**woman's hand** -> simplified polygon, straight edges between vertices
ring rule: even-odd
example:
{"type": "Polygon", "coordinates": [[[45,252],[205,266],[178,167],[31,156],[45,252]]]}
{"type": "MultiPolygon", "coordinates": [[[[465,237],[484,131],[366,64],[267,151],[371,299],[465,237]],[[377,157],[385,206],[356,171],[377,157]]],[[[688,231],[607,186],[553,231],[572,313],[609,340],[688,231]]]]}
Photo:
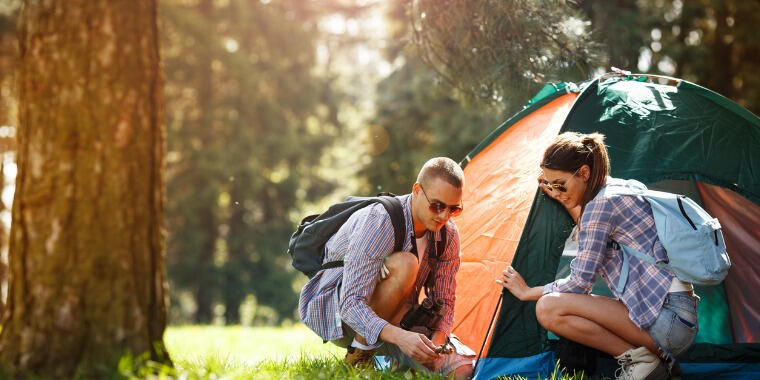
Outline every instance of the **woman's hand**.
{"type": "Polygon", "coordinates": [[[552,189],[547,186],[548,182],[543,176],[541,173],[537,179],[540,187],[544,192],[544,193],[564,206],[576,224],[578,225],[581,213],[581,209],[580,205],[572,206],[568,204],[568,200],[562,200],[559,196],[559,191],[552,189]]]}
{"type": "Polygon", "coordinates": [[[496,281],[513,294],[517,298],[522,301],[537,300],[542,296],[542,287],[529,287],[521,276],[512,266],[508,266],[507,269],[502,272],[502,279],[496,281]]]}

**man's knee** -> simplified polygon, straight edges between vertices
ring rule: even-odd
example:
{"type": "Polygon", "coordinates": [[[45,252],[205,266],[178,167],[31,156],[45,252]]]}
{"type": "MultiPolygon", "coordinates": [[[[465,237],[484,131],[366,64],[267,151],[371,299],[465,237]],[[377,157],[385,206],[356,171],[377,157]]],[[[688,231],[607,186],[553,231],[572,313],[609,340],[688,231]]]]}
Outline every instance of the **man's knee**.
{"type": "Polygon", "coordinates": [[[556,321],[559,309],[558,294],[556,293],[551,293],[542,296],[537,302],[536,307],[536,317],[538,321],[545,329],[550,330],[556,321]]]}
{"type": "Polygon", "coordinates": [[[419,264],[416,256],[409,252],[395,252],[389,256],[385,261],[385,264],[390,273],[389,274],[390,278],[395,278],[403,282],[413,282],[416,278],[419,264]]]}

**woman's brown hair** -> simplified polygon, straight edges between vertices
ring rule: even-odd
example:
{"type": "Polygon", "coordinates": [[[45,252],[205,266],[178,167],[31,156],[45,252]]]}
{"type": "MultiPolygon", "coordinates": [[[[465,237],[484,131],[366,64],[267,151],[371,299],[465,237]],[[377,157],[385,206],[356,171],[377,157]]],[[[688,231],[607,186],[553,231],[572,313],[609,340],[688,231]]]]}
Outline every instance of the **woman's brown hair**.
{"type": "Polygon", "coordinates": [[[554,142],[547,148],[540,166],[548,169],[564,171],[572,173],[581,168],[584,164],[589,166],[590,172],[586,190],[581,201],[582,210],[605,184],[610,171],[610,167],[607,149],[604,144],[604,135],[599,133],[583,134],[572,132],[567,132],[558,135],[554,142]]]}

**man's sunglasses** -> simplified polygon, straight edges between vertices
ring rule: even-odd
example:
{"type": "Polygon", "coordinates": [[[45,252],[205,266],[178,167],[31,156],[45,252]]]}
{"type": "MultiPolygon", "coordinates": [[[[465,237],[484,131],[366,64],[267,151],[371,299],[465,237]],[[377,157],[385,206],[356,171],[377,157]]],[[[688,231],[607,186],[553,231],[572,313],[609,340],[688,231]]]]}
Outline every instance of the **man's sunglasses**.
{"type": "Polygon", "coordinates": [[[439,214],[446,210],[449,212],[449,216],[454,217],[459,215],[463,212],[463,207],[459,205],[447,205],[441,202],[437,201],[431,202],[427,196],[420,183],[420,188],[422,191],[425,198],[429,204],[429,210],[435,214],[439,214]]]}
{"type": "MultiPolygon", "coordinates": [[[[556,190],[563,193],[567,192],[567,188],[564,183],[553,183],[555,184],[550,183],[545,179],[541,179],[540,178],[539,183],[544,185],[550,190],[556,190]]],[[[576,175],[580,168],[579,166],[579,168],[575,170],[572,174],[563,180],[566,184],[567,180],[568,180],[576,175]]]]}

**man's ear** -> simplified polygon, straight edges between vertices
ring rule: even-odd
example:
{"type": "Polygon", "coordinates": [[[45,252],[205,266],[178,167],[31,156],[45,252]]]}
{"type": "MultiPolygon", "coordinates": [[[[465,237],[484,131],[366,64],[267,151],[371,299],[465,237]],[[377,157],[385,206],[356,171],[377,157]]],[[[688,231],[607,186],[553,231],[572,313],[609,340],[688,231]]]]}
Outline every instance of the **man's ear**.
{"type": "Polygon", "coordinates": [[[416,196],[417,196],[419,192],[420,184],[417,182],[415,182],[412,187],[412,193],[416,196]]]}

